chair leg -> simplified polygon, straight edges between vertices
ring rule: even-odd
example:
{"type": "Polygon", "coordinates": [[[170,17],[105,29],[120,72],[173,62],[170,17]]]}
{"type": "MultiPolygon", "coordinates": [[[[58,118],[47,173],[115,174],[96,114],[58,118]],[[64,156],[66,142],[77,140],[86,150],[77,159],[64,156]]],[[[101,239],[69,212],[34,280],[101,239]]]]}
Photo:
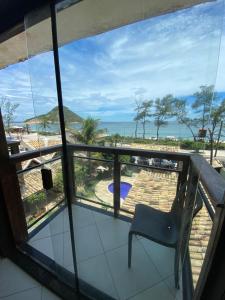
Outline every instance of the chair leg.
{"type": "Polygon", "coordinates": [[[132,235],[133,237],[132,232],[129,232],[128,239],[128,268],[132,267],[131,266],[131,262],[132,250],[132,235]]]}
{"type": "Polygon", "coordinates": [[[174,269],[175,284],[175,288],[178,289],[179,289],[179,263],[180,257],[178,249],[176,247],[175,254],[174,269]]]}

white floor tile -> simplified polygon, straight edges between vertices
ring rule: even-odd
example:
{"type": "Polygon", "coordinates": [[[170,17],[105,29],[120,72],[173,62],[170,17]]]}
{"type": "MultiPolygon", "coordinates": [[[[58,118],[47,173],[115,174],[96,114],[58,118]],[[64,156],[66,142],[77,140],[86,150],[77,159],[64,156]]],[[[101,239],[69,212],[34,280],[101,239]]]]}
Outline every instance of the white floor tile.
{"type": "Polygon", "coordinates": [[[113,217],[106,214],[94,211],[93,210],[93,215],[96,223],[99,223],[97,224],[107,221],[112,221],[113,217]]]}
{"type": "Polygon", "coordinates": [[[87,260],[78,264],[78,267],[79,277],[94,287],[113,297],[114,298],[118,299],[118,298],[110,273],[105,256],[103,254],[96,257],[87,260]]]}
{"type": "Polygon", "coordinates": [[[54,260],[54,255],[52,241],[51,235],[50,237],[44,238],[37,240],[32,241],[34,240],[29,241],[29,245],[30,245],[37,250],[44,254],[50,258],[54,260]]]}
{"type": "Polygon", "coordinates": [[[33,288],[39,286],[38,282],[36,281],[8,259],[4,259],[0,260],[0,297],[7,296],[20,291],[24,291],[24,290],[33,288]]]}
{"type": "Polygon", "coordinates": [[[104,252],[102,246],[99,236],[99,234],[95,225],[89,225],[91,226],[86,226],[82,228],[76,230],[75,235],[76,250],[77,260],[79,262],[98,255],[103,253],[104,252]]]}
{"type": "MultiPolygon", "coordinates": [[[[60,300],[61,298],[56,295],[49,290],[44,287],[42,287],[41,296],[42,297],[41,300],[60,300]]],[[[34,300],[33,298],[32,300],[34,300]]]]}
{"type": "Polygon", "coordinates": [[[0,299],[11,300],[31,300],[29,299],[36,300],[42,300],[41,295],[41,287],[36,287],[38,288],[34,288],[23,291],[13,294],[10,295],[6,297],[0,299]]]}
{"type": "Polygon", "coordinates": [[[103,244],[104,250],[106,251],[117,248],[128,243],[128,234],[130,226],[130,223],[116,219],[111,218],[111,220],[104,222],[97,223],[97,227],[99,231],[101,240],[103,244]]]}
{"type": "Polygon", "coordinates": [[[151,241],[144,238],[139,240],[140,241],[156,266],[163,279],[173,274],[174,274],[174,263],[175,251],[173,248],[169,248],[156,243],[151,241]]]}
{"type": "Polygon", "coordinates": [[[164,281],[167,285],[170,291],[174,298],[178,299],[176,300],[181,300],[183,298],[182,285],[182,274],[180,274],[180,289],[176,289],[175,286],[174,280],[174,276],[170,276],[164,281]]]}
{"type": "Polygon", "coordinates": [[[28,243],[32,246],[37,250],[44,254],[53,260],[58,264],[62,266],[67,266],[71,264],[72,264],[72,252],[70,234],[69,232],[64,232],[66,233],[57,234],[49,237],[34,241],[28,243]]]}
{"type": "MultiPolygon", "coordinates": [[[[76,250],[78,265],[79,277],[96,288],[117,299],[126,299],[130,298],[134,300],[138,299],[143,300],[147,299],[160,300],[166,299],[170,300],[180,296],[181,292],[174,289],[174,278],[173,274],[174,254],[174,250],[157,244],[145,239],[133,239],[132,267],[129,270],[127,265],[128,255],[128,235],[130,224],[101,213],[92,211],[82,207],[77,206],[73,206],[73,218],[75,226],[75,234],[76,250]]],[[[58,263],[73,272],[73,265],[70,235],[69,231],[64,230],[69,227],[67,210],[62,211],[63,217],[57,216],[54,221],[44,228],[29,242],[38,250],[52,258],[58,263]],[[60,228],[63,228],[62,233],[53,235],[53,233],[60,232],[60,228]]],[[[60,299],[52,293],[52,299],[60,299]]],[[[49,293],[48,289],[42,296],[49,293]]]]}
{"type": "Polygon", "coordinates": [[[51,236],[51,234],[50,229],[48,224],[45,226],[36,234],[28,241],[31,242],[44,238],[51,236]]]}
{"type": "Polygon", "coordinates": [[[145,289],[149,288],[153,285],[161,281],[160,275],[148,256],[145,252],[141,244],[137,241],[133,243],[132,266],[129,270],[127,263],[128,263],[128,249],[127,245],[117,249],[107,252],[106,255],[115,284],[118,292],[121,299],[126,299],[132,296],[145,289]]]}
{"type": "Polygon", "coordinates": [[[145,291],[140,293],[133,297],[129,298],[131,300],[169,300],[173,300],[175,299],[172,295],[166,284],[163,282],[158,283],[160,284],[155,285],[151,288],[146,290],[145,291]]]}
{"type": "Polygon", "coordinates": [[[61,233],[67,232],[69,230],[69,226],[68,215],[67,210],[64,210],[64,211],[60,213],[54,218],[53,218],[49,224],[50,231],[51,235],[55,235],[61,233]]]}
{"type": "Polygon", "coordinates": [[[89,225],[93,225],[95,224],[95,220],[91,210],[75,205],[73,205],[73,214],[74,226],[76,229],[79,228],[84,227],[89,225]]]}
{"type": "Polygon", "coordinates": [[[69,231],[69,220],[68,213],[67,209],[65,209],[55,217],[45,226],[36,234],[28,241],[31,242],[54,235],[61,233],[63,233],[69,231]]]}

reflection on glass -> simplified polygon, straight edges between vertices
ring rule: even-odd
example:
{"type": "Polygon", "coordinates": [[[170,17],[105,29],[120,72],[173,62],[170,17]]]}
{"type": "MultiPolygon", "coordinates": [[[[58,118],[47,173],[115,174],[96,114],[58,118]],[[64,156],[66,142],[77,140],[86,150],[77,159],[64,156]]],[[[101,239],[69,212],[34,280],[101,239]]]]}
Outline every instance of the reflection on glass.
{"type": "MultiPolygon", "coordinates": [[[[31,232],[31,237],[28,242],[33,247],[55,262],[58,277],[62,276],[62,267],[74,272],[74,268],[68,217],[68,210],[66,204],[63,185],[63,161],[61,155],[56,151],[46,155],[41,151],[40,156],[35,159],[36,166],[30,170],[29,169],[19,174],[20,179],[23,190],[23,197],[27,221],[30,226],[33,225],[37,227],[35,234],[31,232]],[[38,226],[41,222],[43,226],[38,226]]],[[[27,119],[25,123],[31,128],[32,133],[28,138],[29,145],[36,149],[40,149],[56,145],[61,143],[61,135],[59,127],[59,116],[55,75],[55,69],[52,48],[52,36],[49,6],[28,14],[25,19],[27,56],[31,89],[31,100],[34,110],[34,117],[27,119]]]]}
{"type": "MultiPolygon", "coordinates": [[[[114,14],[114,10],[108,11],[105,5],[103,14],[99,14],[100,5],[94,5],[90,11],[84,1],[77,3],[64,1],[57,11],[57,20],[61,74],[64,105],[72,112],[80,117],[75,121],[67,123],[68,142],[75,144],[100,145],[114,147],[128,147],[156,151],[197,153],[206,157],[210,162],[220,148],[224,148],[223,138],[224,98],[223,68],[224,62],[223,54],[224,40],[224,1],[220,0],[201,4],[182,10],[149,19],[148,4],[136,8],[135,20],[132,16],[125,18],[126,12],[114,14]],[[98,17],[94,16],[98,9],[98,17]]],[[[143,203],[166,212],[170,210],[177,189],[178,173],[172,171],[182,169],[182,163],[168,159],[146,159],[137,156],[121,162],[121,208],[133,213],[136,204],[143,203]],[[129,184],[131,188],[126,190],[129,184]]],[[[89,160],[87,152],[83,156],[76,153],[74,160],[76,199],[83,198],[107,203],[108,195],[113,199],[112,173],[108,173],[109,167],[108,163],[89,160]]],[[[199,216],[204,213],[204,207],[194,220],[189,247],[194,281],[196,282],[196,266],[192,259],[198,256],[196,245],[203,248],[208,237],[202,236],[200,225],[199,216]]],[[[163,256],[157,256],[158,252],[165,254],[165,268],[171,271],[168,257],[172,257],[172,253],[152,245],[148,249],[159,270],[165,275],[159,266],[163,256]]],[[[187,203],[187,221],[191,222],[194,203],[187,203]]],[[[167,282],[175,297],[179,293],[174,288],[173,278],[167,282]]],[[[98,224],[99,231],[103,236],[104,226],[98,224]]],[[[115,274],[110,270],[114,276],[119,278],[119,272],[115,274]]],[[[86,219],[83,215],[81,223],[86,219]]],[[[206,232],[210,232],[207,227],[206,232]]]]}
{"type": "MultiPolygon", "coordinates": [[[[182,150],[199,152],[204,149],[210,150],[210,133],[208,129],[210,122],[211,103],[216,99],[215,87],[221,44],[223,20],[223,1],[217,1],[212,3],[202,4],[183,10],[157,17],[144,20],[109,31],[112,20],[110,19],[104,23],[101,18],[94,22],[94,14],[89,16],[89,23],[83,24],[80,19],[72,16],[86,16],[86,7],[84,3],[73,4],[65,2],[65,9],[58,8],[57,19],[60,49],[59,48],[64,103],[72,111],[85,119],[89,117],[98,120],[98,128],[105,131],[100,138],[96,138],[92,143],[110,145],[115,139],[117,145],[126,145],[149,149],[153,147],[162,150],[167,147],[174,151],[182,150]],[[71,28],[77,29],[71,33],[71,28]],[[95,25],[91,27],[92,21],[95,25]]],[[[82,122],[75,124],[71,124],[70,129],[75,132],[82,132],[82,122]]],[[[75,143],[84,143],[72,135],[71,141],[75,143]]],[[[219,103],[224,96],[219,92],[219,103]]]]}
{"type": "Polygon", "coordinates": [[[76,192],[76,199],[83,198],[89,200],[93,200],[99,203],[103,208],[107,208],[103,205],[113,206],[113,194],[109,191],[109,187],[113,180],[113,162],[105,160],[104,155],[99,153],[87,157],[77,156],[79,155],[74,156],[74,169],[76,192]]]}
{"type": "Polygon", "coordinates": [[[44,167],[50,170],[52,179],[52,187],[46,191],[43,186],[43,182],[41,172],[42,167],[38,167],[38,165],[33,169],[31,165],[27,166],[27,170],[21,171],[19,172],[18,177],[26,218],[28,228],[39,225],[40,223],[44,221],[43,215],[50,214],[55,210],[57,210],[58,206],[64,201],[63,188],[62,166],[61,161],[61,157],[58,157],[51,162],[44,165],[44,167]],[[29,171],[29,167],[31,168],[29,171]]]}

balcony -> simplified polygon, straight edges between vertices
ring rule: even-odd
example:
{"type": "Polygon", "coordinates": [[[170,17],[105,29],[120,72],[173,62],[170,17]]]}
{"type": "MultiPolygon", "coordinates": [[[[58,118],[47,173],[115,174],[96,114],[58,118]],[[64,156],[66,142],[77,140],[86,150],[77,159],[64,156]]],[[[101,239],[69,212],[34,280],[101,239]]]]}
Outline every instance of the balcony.
{"type": "MultiPolygon", "coordinates": [[[[10,157],[11,163],[17,166],[29,159],[40,156],[49,158],[50,154],[54,154],[54,158],[48,159],[41,165],[17,170],[17,180],[19,184],[28,231],[28,236],[25,243],[20,244],[21,251],[33,256],[54,272],[60,280],[67,278],[73,283],[74,276],[78,278],[80,291],[86,295],[96,298],[111,299],[161,299],[182,299],[187,292],[193,297],[193,292],[201,283],[201,277],[210,255],[211,247],[207,244],[213,239],[212,228],[216,226],[214,222],[218,216],[221,198],[223,194],[223,179],[201,156],[172,152],[149,151],[125,148],[114,148],[80,145],[67,145],[70,161],[70,191],[72,195],[71,211],[70,205],[65,199],[62,183],[63,175],[61,145],[38,150],[15,154],[10,157]],[[184,236],[186,247],[184,258],[181,263],[180,274],[181,289],[177,290],[174,285],[174,250],[160,245],[143,238],[135,237],[133,243],[132,269],[127,267],[128,233],[136,204],[143,203],[163,211],[169,211],[177,191],[183,182],[197,175],[198,180],[195,184],[198,188],[196,197],[200,200],[203,206],[190,224],[188,236],[184,236]],[[41,176],[41,168],[46,168],[51,171],[53,186],[48,190],[43,189],[43,182],[41,176]],[[162,164],[145,164],[146,159],[155,159],[173,161],[173,166],[169,167],[162,164]],[[132,185],[126,197],[122,196],[121,185],[124,181],[132,185]],[[216,192],[208,181],[209,177],[216,178],[219,188],[216,192]],[[98,158],[99,153],[107,154],[107,159],[98,158]],[[76,265],[74,270],[74,258],[73,245],[75,245],[76,265]],[[114,183],[114,192],[110,191],[109,186],[114,183]],[[133,156],[139,157],[139,161],[134,162],[133,156]],[[85,171],[80,172],[81,165],[85,171]],[[75,240],[71,240],[71,233],[75,240]]],[[[26,235],[27,228],[14,228],[14,234],[26,235]]]]}
{"type": "MultiPolygon", "coordinates": [[[[114,218],[110,213],[88,206],[79,203],[73,206],[73,215],[75,232],[75,240],[79,278],[99,290],[115,299],[146,299],[150,297],[154,299],[182,299],[182,290],[177,291],[174,287],[173,264],[174,250],[158,245],[143,238],[134,240],[132,264],[132,269],[128,269],[127,264],[128,234],[130,222],[124,218],[114,218]]],[[[64,209],[40,230],[32,233],[28,243],[30,245],[56,262],[70,271],[74,272],[69,232],[68,215],[67,209],[64,209]]]]}

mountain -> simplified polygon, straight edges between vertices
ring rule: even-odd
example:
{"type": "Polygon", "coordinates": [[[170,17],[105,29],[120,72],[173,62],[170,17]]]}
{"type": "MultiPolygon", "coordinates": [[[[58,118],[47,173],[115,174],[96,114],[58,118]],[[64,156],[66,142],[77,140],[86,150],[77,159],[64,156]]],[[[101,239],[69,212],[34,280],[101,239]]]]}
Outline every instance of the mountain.
{"type": "MultiPolygon", "coordinates": [[[[24,122],[30,124],[34,124],[41,123],[41,121],[43,118],[47,120],[51,123],[58,123],[59,121],[58,107],[56,107],[52,109],[52,110],[45,114],[40,115],[36,117],[25,120],[24,122]]],[[[68,107],[64,106],[64,114],[65,122],[68,123],[79,123],[83,121],[83,119],[78,115],[70,110],[68,107]]]]}

